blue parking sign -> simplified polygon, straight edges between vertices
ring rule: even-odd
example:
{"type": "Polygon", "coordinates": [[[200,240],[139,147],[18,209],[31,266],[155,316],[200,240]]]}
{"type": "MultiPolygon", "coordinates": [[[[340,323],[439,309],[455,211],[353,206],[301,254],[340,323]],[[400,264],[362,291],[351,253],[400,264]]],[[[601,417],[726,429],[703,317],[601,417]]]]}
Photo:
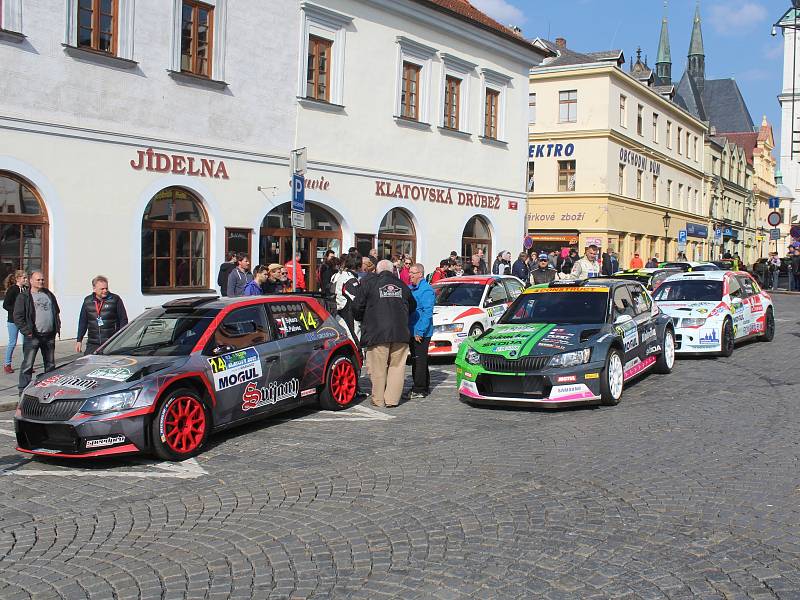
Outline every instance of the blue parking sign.
{"type": "Polygon", "coordinates": [[[295,174],[292,178],[292,210],[296,212],[305,212],[305,183],[304,176],[295,174]]]}
{"type": "Polygon", "coordinates": [[[687,240],[687,230],[683,229],[678,231],[678,243],[681,244],[686,244],[687,240]]]}

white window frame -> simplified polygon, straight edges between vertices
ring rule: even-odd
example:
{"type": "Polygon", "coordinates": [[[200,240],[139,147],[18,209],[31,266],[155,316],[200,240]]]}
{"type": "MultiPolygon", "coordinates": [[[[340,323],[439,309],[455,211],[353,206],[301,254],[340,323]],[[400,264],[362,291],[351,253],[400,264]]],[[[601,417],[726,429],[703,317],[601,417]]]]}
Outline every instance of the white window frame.
{"type": "Polygon", "coordinates": [[[491,138],[491,141],[505,142],[506,138],[506,113],[507,89],[512,79],[512,77],[491,69],[485,68],[481,68],[481,107],[480,126],[479,130],[481,139],[490,139],[485,137],[485,122],[486,94],[487,88],[499,94],[498,111],[497,138],[491,138]]]}
{"type": "Polygon", "coordinates": [[[0,29],[17,33],[22,33],[22,8],[23,0],[2,0],[2,11],[0,11],[0,29]]]}
{"type": "MultiPolygon", "coordinates": [[[[404,36],[397,36],[396,40],[397,44],[396,85],[394,116],[395,120],[410,121],[402,116],[403,64],[410,63],[418,66],[420,70],[419,88],[417,92],[419,101],[417,122],[424,125],[431,125],[431,78],[433,58],[438,54],[436,49],[404,36]]],[[[443,117],[436,121],[443,123],[443,117]]]]}
{"type": "MultiPolygon", "coordinates": [[[[134,26],[135,0],[117,0],[116,31],[116,54],[108,55],[128,60],[134,60],[134,26]]],[[[79,0],[66,0],[67,15],[64,45],[77,49],[78,12],[79,0]]],[[[180,51],[180,37],[176,47],[179,54],[180,51]]],[[[212,5],[214,0],[202,0],[212,5]]],[[[9,0],[3,0],[4,13],[6,4],[9,0]]],[[[22,0],[10,0],[13,3],[18,1],[21,5],[22,0]]],[[[180,32],[180,19],[177,26],[180,32]]],[[[178,15],[180,18],[180,8],[178,8],[178,15]]],[[[178,54],[178,64],[180,64],[180,58],[178,54]]],[[[224,2],[227,0],[217,0],[224,2]]]]}
{"type": "Polygon", "coordinates": [[[654,112],[652,114],[653,142],[657,145],[659,142],[658,130],[659,120],[659,114],[654,112]]]}
{"type": "Polygon", "coordinates": [[[624,94],[620,94],[619,105],[619,116],[620,126],[627,129],[627,98],[624,94]]]}
{"type": "MultiPolygon", "coordinates": [[[[228,0],[198,0],[213,8],[213,30],[211,66],[212,70],[209,80],[224,82],[225,79],[225,58],[226,20],[228,0]]],[[[173,22],[172,41],[170,49],[170,65],[168,70],[177,73],[181,72],[181,42],[182,0],[173,0],[173,22]]]]}
{"type": "Polygon", "coordinates": [[[446,53],[440,53],[443,66],[440,87],[440,104],[438,126],[447,127],[444,116],[446,80],[448,76],[461,80],[459,88],[458,125],[458,131],[469,134],[469,111],[470,83],[475,72],[477,65],[454,55],[446,53]]]}
{"type": "Polygon", "coordinates": [[[301,17],[298,78],[296,95],[298,99],[314,102],[326,102],[307,97],[307,78],[309,39],[311,35],[332,42],[329,73],[329,103],[333,105],[344,106],[344,86],[345,48],[347,27],[353,21],[352,17],[317,5],[303,0],[300,5],[301,11],[301,17]]]}

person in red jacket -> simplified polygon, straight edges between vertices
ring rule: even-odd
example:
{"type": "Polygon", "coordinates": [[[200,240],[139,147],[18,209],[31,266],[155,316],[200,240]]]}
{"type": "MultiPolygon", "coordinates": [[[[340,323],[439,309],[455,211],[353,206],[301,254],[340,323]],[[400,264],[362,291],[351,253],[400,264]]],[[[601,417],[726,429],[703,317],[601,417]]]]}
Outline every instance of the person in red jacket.
{"type": "Polygon", "coordinates": [[[431,276],[430,284],[432,284],[445,278],[449,277],[447,270],[450,261],[447,259],[440,261],[440,266],[435,269],[431,276]]]}
{"type": "Polygon", "coordinates": [[[631,260],[629,265],[631,269],[641,269],[644,265],[639,253],[635,253],[633,258],[631,260]]]}
{"type": "Polygon", "coordinates": [[[295,282],[296,291],[306,291],[306,283],[304,274],[299,262],[301,257],[300,253],[297,253],[294,261],[287,261],[285,266],[289,279],[295,282]],[[294,277],[296,272],[296,278],[294,277]]]}

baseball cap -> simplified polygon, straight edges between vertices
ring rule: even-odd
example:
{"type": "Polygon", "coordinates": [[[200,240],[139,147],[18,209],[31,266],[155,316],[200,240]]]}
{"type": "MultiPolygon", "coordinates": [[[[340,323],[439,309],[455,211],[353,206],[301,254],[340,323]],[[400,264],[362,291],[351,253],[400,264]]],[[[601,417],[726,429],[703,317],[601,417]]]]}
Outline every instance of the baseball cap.
{"type": "Polygon", "coordinates": [[[547,260],[549,259],[548,254],[544,253],[540,253],[538,256],[538,260],[547,260]]]}

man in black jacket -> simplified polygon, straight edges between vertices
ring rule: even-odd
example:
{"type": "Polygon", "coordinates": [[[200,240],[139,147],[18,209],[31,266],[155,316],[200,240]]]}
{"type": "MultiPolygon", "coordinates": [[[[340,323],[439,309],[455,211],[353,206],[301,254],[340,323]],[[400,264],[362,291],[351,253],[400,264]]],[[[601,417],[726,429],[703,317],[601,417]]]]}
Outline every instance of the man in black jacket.
{"type": "Polygon", "coordinates": [[[226,261],[220,265],[217,280],[217,282],[221,292],[221,296],[226,297],[228,294],[227,289],[229,276],[231,272],[236,266],[236,254],[232,252],[226,252],[226,261]]]}
{"type": "Polygon", "coordinates": [[[531,270],[530,275],[531,281],[534,285],[547,283],[551,283],[556,277],[557,272],[549,264],[549,257],[545,252],[538,255],[538,261],[537,268],[531,270]]]}
{"type": "Polygon", "coordinates": [[[36,353],[41,349],[45,373],[55,369],[55,337],[60,334],[60,310],[56,298],[45,286],[45,279],[42,272],[35,271],[31,274],[29,290],[20,293],[14,305],[14,320],[23,336],[23,360],[19,377],[18,388],[20,397],[31,380],[36,353]]]}
{"type": "Polygon", "coordinates": [[[82,351],[82,342],[84,335],[87,335],[87,343],[84,355],[92,354],[113,335],[128,324],[128,318],[122,299],[117,295],[109,292],[108,278],[98,274],[92,281],[93,293],[84,298],[80,311],[79,317],[75,351],[79,353],[82,351]]]}
{"type": "Polygon", "coordinates": [[[409,288],[394,274],[392,262],[388,260],[380,260],[377,266],[375,275],[362,279],[352,308],[354,319],[361,321],[361,344],[366,350],[366,360],[372,385],[372,404],[381,407],[393,407],[398,405],[403,391],[406,360],[409,353],[410,332],[408,326],[409,315],[416,310],[416,303],[409,288]]]}

